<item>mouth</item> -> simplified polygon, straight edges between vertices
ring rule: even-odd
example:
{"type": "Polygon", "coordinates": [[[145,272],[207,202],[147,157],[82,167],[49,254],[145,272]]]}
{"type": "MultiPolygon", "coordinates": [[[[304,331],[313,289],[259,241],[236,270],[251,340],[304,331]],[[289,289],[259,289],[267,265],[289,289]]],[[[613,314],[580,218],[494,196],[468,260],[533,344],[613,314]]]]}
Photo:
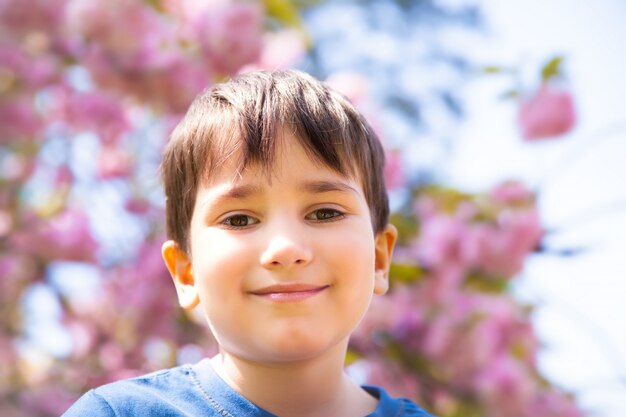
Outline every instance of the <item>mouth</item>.
{"type": "Polygon", "coordinates": [[[289,284],[281,284],[279,285],[273,285],[249,292],[252,295],[276,302],[292,302],[301,301],[307,299],[325,291],[330,285],[289,284]]]}

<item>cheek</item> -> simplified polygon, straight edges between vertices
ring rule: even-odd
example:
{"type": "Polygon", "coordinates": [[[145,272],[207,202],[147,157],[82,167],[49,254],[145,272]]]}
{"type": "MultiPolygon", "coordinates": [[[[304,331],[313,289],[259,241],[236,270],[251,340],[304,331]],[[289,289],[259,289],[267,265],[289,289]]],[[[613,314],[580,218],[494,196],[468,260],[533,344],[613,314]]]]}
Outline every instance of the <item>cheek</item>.
{"type": "Polygon", "coordinates": [[[368,228],[362,227],[357,230],[351,228],[335,236],[328,237],[325,248],[326,256],[333,261],[333,265],[336,270],[339,279],[354,283],[358,283],[359,287],[366,287],[362,280],[373,280],[375,260],[375,249],[373,235],[371,236],[368,228]]]}
{"type": "Polygon", "coordinates": [[[334,244],[329,240],[328,257],[332,257],[332,274],[335,280],[335,287],[333,308],[328,310],[335,321],[341,316],[342,332],[351,333],[362,319],[368,308],[374,293],[375,246],[372,238],[361,230],[357,232],[353,231],[343,239],[336,239],[334,244]]]}
{"type": "Polygon", "coordinates": [[[196,235],[192,240],[192,250],[194,273],[197,283],[201,290],[213,294],[223,292],[226,288],[230,288],[234,285],[240,286],[245,276],[245,271],[249,269],[256,259],[255,254],[254,242],[246,239],[236,239],[225,233],[206,231],[205,233],[196,235]]]}

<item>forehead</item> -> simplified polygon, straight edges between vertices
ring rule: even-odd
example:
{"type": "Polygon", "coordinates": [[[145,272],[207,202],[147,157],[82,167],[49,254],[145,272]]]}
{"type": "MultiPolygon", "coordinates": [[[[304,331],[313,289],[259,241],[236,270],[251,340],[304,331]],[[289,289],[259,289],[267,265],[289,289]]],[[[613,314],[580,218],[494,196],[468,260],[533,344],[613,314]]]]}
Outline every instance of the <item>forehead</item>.
{"type": "Polygon", "coordinates": [[[223,206],[246,200],[253,201],[260,199],[264,201],[278,201],[282,204],[291,201],[293,197],[307,201],[309,197],[333,194],[339,197],[352,199],[360,205],[367,206],[364,190],[360,182],[336,171],[314,159],[310,158],[303,146],[296,141],[282,143],[278,148],[276,156],[269,170],[257,163],[253,163],[238,171],[235,159],[229,161],[215,173],[210,180],[196,189],[196,208],[199,212],[210,211],[223,206]]]}
{"type": "Polygon", "coordinates": [[[349,171],[343,172],[333,167],[321,157],[305,147],[295,134],[283,129],[275,136],[272,157],[263,157],[256,159],[246,158],[245,150],[239,147],[227,152],[228,156],[220,164],[210,171],[203,185],[208,187],[221,183],[229,183],[234,184],[246,182],[273,184],[275,182],[289,182],[293,180],[306,178],[311,181],[317,180],[319,182],[327,181],[353,183],[362,190],[356,167],[350,167],[349,171]]]}
{"type": "Polygon", "coordinates": [[[328,154],[318,152],[309,144],[310,140],[304,139],[288,129],[282,128],[277,130],[273,137],[269,138],[262,149],[250,149],[250,144],[240,135],[234,135],[232,129],[228,135],[224,134],[218,139],[218,144],[207,158],[204,174],[200,186],[209,186],[218,182],[239,182],[245,178],[262,179],[270,183],[276,180],[285,180],[297,173],[301,175],[332,177],[360,183],[361,176],[355,163],[348,162],[347,155],[337,155],[335,150],[329,150],[328,154]]]}

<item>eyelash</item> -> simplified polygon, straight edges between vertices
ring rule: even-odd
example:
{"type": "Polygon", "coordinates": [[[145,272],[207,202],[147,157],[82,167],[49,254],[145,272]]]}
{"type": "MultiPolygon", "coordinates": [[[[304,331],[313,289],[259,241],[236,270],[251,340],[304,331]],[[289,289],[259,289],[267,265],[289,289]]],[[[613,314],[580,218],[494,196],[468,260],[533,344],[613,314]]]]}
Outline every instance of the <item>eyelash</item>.
{"type": "Polygon", "coordinates": [[[251,216],[243,214],[237,214],[228,217],[221,221],[221,224],[230,229],[244,229],[250,227],[255,224],[259,223],[259,220],[251,216]],[[248,221],[248,224],[244,225],[237,226],[232,224],[233,219],[240,219],[245,217],[248,221]],[[249,220],[253,220],[250,224],[249,220]]]}
{"type": "Polygon", "coordinates": [[[307,219],[322,223],[325,222],[330,222],[338,220],[344,217],[345,213],[335,209],[331,208],[321,208],[315,210],[306,216],[307,219]],[[328,214],[332,214],[332,216],[327,218],[321,219],[310,219],[310,215],[322,212],[328,214]]]}
{"type": "MultiPolygon", "coordinates": [[[[335,209],[329,208],[321,208],[313,211],[305,216],[306,219],[319,223],[323,223],[336,221],[344,217],[345,213],[335,209]],[[320,219],[318,218],[310,218],[314,215],[318,217],[320,213],[331,214],[330,217],[320,219]]],[[[259,220],[251,216],[243,214],[236,214],[226,218],[219,223],[230,229],[246,229],[260,222],[259,220]],[[240,220],[244,217],[247,221],[245,225],[233,225],[232,223],[235,218],[240,220]]]]}

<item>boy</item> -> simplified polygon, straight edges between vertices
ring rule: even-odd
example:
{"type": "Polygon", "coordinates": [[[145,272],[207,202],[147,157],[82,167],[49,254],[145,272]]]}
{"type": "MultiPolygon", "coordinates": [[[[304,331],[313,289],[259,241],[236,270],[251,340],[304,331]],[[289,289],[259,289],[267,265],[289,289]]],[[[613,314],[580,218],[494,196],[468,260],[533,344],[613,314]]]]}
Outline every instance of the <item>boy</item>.
{"type": "Polygon", "coordinates": [[[100,387],[85,394],[65,415],[114,416],[144,415],[149,416],[429,416],[409,399],[392,399],[380,387],[358,387],[344,374],[343,367],[350,334],[366,312],[373,294],[386,293],[392,252],[398,232],[388,221],[389,210],[383,176],[384,154],[379,141],[367,123],[346,99],[304,73],[291,71],[249,73],[212,87],[196,99],[173,133],[161,163],[165,188],[168,241],[162,246],[163,259],[173,279],[181,306],[189,310],[199,305],[219,346],[219,353],[211,359],[100,387]]]}

